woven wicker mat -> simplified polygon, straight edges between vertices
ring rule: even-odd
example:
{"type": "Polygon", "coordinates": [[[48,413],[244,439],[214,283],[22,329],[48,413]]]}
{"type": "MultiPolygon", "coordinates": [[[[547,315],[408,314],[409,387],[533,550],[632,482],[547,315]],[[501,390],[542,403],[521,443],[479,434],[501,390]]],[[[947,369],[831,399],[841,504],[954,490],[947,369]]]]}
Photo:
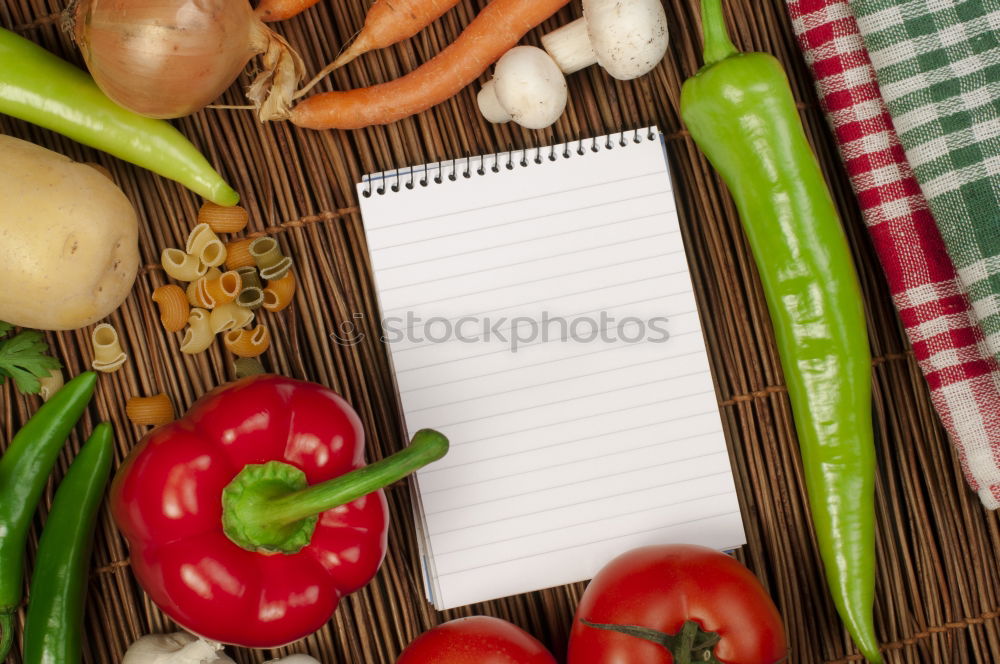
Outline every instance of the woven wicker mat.
{"type": "MultiPolygon", "coordinates": [[[[360,411],[376,459],[405,443],[385,351],[371,326],[378,319],[353,185],[364,172],[510,148],[530,147],[657,123],[667,135],[681,215],[743,509],[749,543],[738,554],[766,584],[784,615],[796,663],[846,662],[858,660],[826,596],[807,511],[788,402],[760,287],[731,200],[681,127],[677,112],[680,83],[698,66],[696,0],[666,0],[672,43],[664,63],[651,75],[631,83],[614,82],[595,67],[571,77],[569,110],[552,130],[536,132],[486,124],[477,113],[473,89],[422,115],[390,126],[351,132],[308,132],[281,123],[261,126],[244,110],[207,110],[178,123],[242,193],[254,234],[275,234],[295,259],[302,286],[293,307],[270,320],[278,342],[265,359],[273,371],[326,383],[344,394],[360,411]],[[328,335],[359,311],[369,326],[364,343],[348,348],[330,343],[328,335]]],[[[964,486],[955,458],[932,411],[923,380],[905,344],[846,179],[840,168],[779,0],[729,0],[730,23],[739,47],[772,52],[787,65],[806,126],[834,189],[861,270],[874,358],[875,421],[880,458],[877,626],[891,662],[992,663],[1000,661],[1000,525],[964,486]]],[[[219,347],[192,359],[177,352],[178,338],[162,331],[149,297],[165,276],[155,264],[160,248],[180,244],[200,202],[182,187],[27,124],[0,116],[0,131],[37,142],[77,159],[104,164],[140,211],[143,267],[131,298],[109,320],[122,332],[131,360],[117,373],[103,377],[83,430],[104,419],[116,423],[120,459],[144,432],[124,418],[125,397],[166,391],[183,409],[205,391],[231,378],[230,360],[219,347]]],[[[563,654],[569,623],[582,583],[436,614],[423,600],[407,489],[401,484],[388,491],[393,518],[389,556],[369,587],[345,599],[327,628],[286,650],[235,652],[239,662],[257,662],[282,653],[307,651],[327,663],[389,664],[410,639],[439,621],[483,612],[515,621],[563,654]]],[[[117,663],[128,644],[141,634],[173,627],[142,593],[130,573],[127,552],[105,509],[100,517],[86,617],[85,662],[117,663]]],[[[430,29],[403,45],[366,57],[336,74],[331,84],[339,88],[380,82],[412,69],[454,38],[485,0],[466,0],[430,29]]],[[[317,7],[279,27],[316,72],[361,25],[367,1],[323,0],[317,7]]],[[[79,55],[57,23],[62,0],[1,0],[0,23],[76,62],[79,55]]],[[[16,396],[8,386],[1,390],[0,439],[6,441],[37,405],[37,399],[16,396]]],[[[49,337],[72,374],[87,367],[89,329],[49,337]]],[[[545,28],[565,23],[577,9],[565,11],[545,28]]],[[[223,101],[241,104],[239,88],[233,87],[223,101]]],[[[71,456],[66,452],[53,475],[61,477],[71,456]]],[[[36,527],[41,525],[51,494],[50,485],[36,527]]],[[[37,527],[28,546],[35,552],[37,527]]]]}

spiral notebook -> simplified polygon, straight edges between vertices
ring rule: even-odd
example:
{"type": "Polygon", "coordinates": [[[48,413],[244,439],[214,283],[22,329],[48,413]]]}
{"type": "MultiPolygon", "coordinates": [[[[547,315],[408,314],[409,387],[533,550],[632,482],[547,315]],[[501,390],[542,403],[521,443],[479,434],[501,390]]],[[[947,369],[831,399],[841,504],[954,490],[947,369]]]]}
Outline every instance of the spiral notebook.
{"type": "Polygon", "coordinates": [[[684,541],[728,550],[746,541],[682,239],[661,134],[650,128],[557,145],[453,160],[369,175],[357,186],[387,344],[409,434],[427,426],[444,432],[453,444],[447,457],[419,471],[414,480],[415,508],[427,596],[439,610],[588,579],[614,556],[641,545],[684,541]]]}

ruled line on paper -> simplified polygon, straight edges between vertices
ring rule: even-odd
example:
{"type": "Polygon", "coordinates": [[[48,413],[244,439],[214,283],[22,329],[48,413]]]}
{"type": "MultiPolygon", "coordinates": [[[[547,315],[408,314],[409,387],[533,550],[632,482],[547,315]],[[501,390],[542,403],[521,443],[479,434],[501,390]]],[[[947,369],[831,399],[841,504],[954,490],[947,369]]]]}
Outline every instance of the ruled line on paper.
{"type": "MultiPolygon", "coordinates": [[[[495,207],[501,205],[507,205],[520,204],[541,198],[550,197],[592,188],[593,185],[585,185],[551,192],[547,192],[533,196],[504,201],[490,206],[479,206],[450,211],[444,214],[427,216],[396,223],[372,227],[370,231],[366,223],[366,232],[373,232],[413,223],[432,220],[437,220],[449,216],[466,214],[481,211],[489,207],[495,207]]],[[[657,170],[648,173],[606,181],[601,184],[609,185],[658,175],[657,170]]]]}
{"type": "MultiPolygon", "coordinates": [[[[677,417],[637,426],[615,430],[588,437],[572,439],[535,447],[531,449],[509,454],[505,454],[492,457],[486,457],[465,463],[439,467],[437,463],[432,467],[422,472],[421,476],[451,470],[458,467],[487,462],[500,458],[507,458],[518,455],[528,454],[542,450],[578,443],[583,441],[611,436],[617,434],[627,433],[651,427],[658,426],[676,421],[677,417]]],[[[679,438],[673,438],[671,442],[685,441],[714,433],[710,431],[679,438]]],[[[708,414],[706,413],[685,414],[684,418],[692,418],[708,414]]],[[[661,444],[657,442],[652,445],[661,444]]]]}
{"type": "MultiPolygon", "coordinates": [[[[617,473],[603,475],[597,478],[587,478],[562,484],[555,484],[533,491],[528,491],[497,499],[501,500],[529,495],[542,492],[590,483],[597,479],[605,479],[611,477],[617,477],[645,470],[671,465],[677,463],[723,454],[729,454],[725,451],[704,455],[696,455],[686,459],[674,460],[660,464],[646,465],[639,468],[634,468],[617,473]]],[[[672,481],[664,482],[656,487],[644,487],[615,494],[603,495],[590,501],[575,501],[559,505],[551,505],[542,510],[512,515],[506,518],[520,518],[563,507],[580,505],[595,501],[618,497],[655,488],[664,487],[688,481],[705,479],[731,472],[727,467],[725,471],[709,473],[694,477],[685,477],[672,481]]],[[[425,513],[428,517],[459,510],[475,507],[496,501],[492,500],[479,503],[464,504],[450,509],[425,513]]],[[[488,523],[496,523],[499,519],[493,519],[488,523]]]]}
{"type": "MultiPolygon", "coordinates": [[[[495,291],[513,288],[585,273],[607,268],[619,267],[649,260],[661,259],[667,255],[683,253],[683,249],[678,251],[635,259],[622,260],[609,264],[590,266],[568,272],[551,275],[546,275],[524,281],[498,285],[490,288],[474,291],[463,292],[461,297],[466,297],[483,294],[495,291]]],[[[405,305],[397,305],[393,310],[411,310],[431,304],[453,299],[453,295],[432,300],[412,303],[405,305]]],[[[651,279],[661,276],[671,276],[671,272],[664,275],[657,275],[651,279]]],[[[525,305],[511,305],[506,308],[512,308],[525,305]]],[[[683,272],[676,272],[677,275],[683,272]]]]}
{"type": "MultiPolygon", "coordinates": [[[[660,142],[646,141],[531,166],[494,172],[362,198],[361,205],[384,332],[409,434],[422,427],[437,428],[452,441],[449,455],[415,473],[415,501],[429,594],[440,609],[588,578],[622,546],[661,537],[716,546],[744,542],[732,474],[666,161],[660,142]]],[[[468,158],[473,167],[516,158],[517,154],[468,158]]],[[[423,167],[426,175],[442,169],[439,164],[423,167]]]]}
{"type": "MultiPolygon", "coordinates": [[[[539,472],[561,467],[565,465],[577,464],[618,455],[631,453],[665,445],[672,445],[709,435],[713,432],[703,432],[682,438],[665,441],[658,440],[643,446],[597,455],[590,456],[579,459],[573,459],[570,463],[558,462],[550,465],[533,467],[528,472],[539,472]]],[[[520,476],[526,471],[493,477],[475,482],[445,487],[440,489],[423,491],[424,496],[487,482],[497,481],[520,476]]],[[[676,459],[671,462],[685,461],[689,459],[676,459]]],[[[578,441],[569,441],[573,443],[578,441]]]]}
{"type": "Polygon", "coordinates": [[[561,547],[531,554],[509,558],[498,563],[492,563],[461,569],[439,574],[439,578],[479,569],[491,567],[504,563],[527,559],[557,552],[589,546],[607,541],[640,534],[675,528],[682,525],[739,514],[739,510],[733,510],[706,516],[700,516],[690,520],[663,525],[656,527],[614,536],[576,544],[569,547],[561,547]]]}
{"type": "MultiPolygon", "coordinates": [[[[524,385],[520,389],[528,389],[556,384],[581,378],[591,378],[595,376],[614,372],[629,368],[648,365],[648,361],[633,364],[620,366],[593,372],[571,376],[544,382],[524,385]]],[[[497,392],[484,395],[462,399],[411,410],[410,412],[419,412],[444,407],[452,406],[477,400],[501,395],[506,392],[497,392]]],[[[668,379],[658,379],[654,383],[663,380],[673,380],[703,374],[699,371],[677,376],[673,376],[668,379]]],[[[666,361],[665,357],[654,361],[666,361]]],[[[701,351],[693,351],[693,354],[701,351]]]]}
{"type": "MultiPolygon", "coordinates": [[[[612,226],[617,226],[662,216],[662,212],[658,211],[656,213],[623,219],[607,224],[601,224],[591,227],[578,228],[542,236],[531,237],[504,244],[489,246],[435,257],[439,260],[457,257],[464,257],[470,254],[478,253],[516,246],[536,241],[568,236],[581,233],[598,228],[606,228],[612,226]]],[[[405,268],[423,264],[425,260],[417,260],[412,262],[387,266],[381,269],[386,271],[405,268]]]]}
{"type": "MultiPolygon", "coordinates": [[[[452,385],[461,382],[499,375],[506,373],[523,370],[525,367],[518,366],[502,370],[459,378],[453,380],[412,389],[400,392],[401,396],[405,394],[447,385],[452,385]]],[[[554,363],[571,361],[577,358],[590,356],[629,348],[629,346],[621,345],[568,357],[558,358],[533,364],[532,367],[536,367],[554,363]]],[[[699,334],[701,329],[674,335],[672,337],[677,337],[692,334],[699,334]]],[[[693,352],[698,353],[705,353],[703,348],[693,352]]],[[[681,357],[687,355],[686,353],[681,355],[671,357],[681,357]]]]}
{"type": "Polygon", "coordinates": [[[404,246],[409,246],[421,242],[451,238],[463,235],[530,222],[583,211],[627,202],[632,203],[645,198],[671,194],[670,189],[648,193],[637,197],[633,196],[568,209],[504,222],[491,225],[471,228],[442,234],[423,237],[405,242],[380,246],[372,252],[396,248],[404,246]]]}
{"type": "Polygon", "coordinates": [[[604,250],[621,245],[645,241],[678,233],[678,230],[665,233],[660,233],[628,239],[613,243],[608,243],[601,246],[589,247],[545,256],[501,265],[484,268],[462,273],[452,274],[423,281],[409,282],[404,285],[384,288],[380,292],[387,293],[395,290],[463,277],[512,267],[523,266],[527,264],[559,258],[590,251],[604,250]]]}
{"type": "MultiPolygon", "coordinates": [[[[544,530],[536,530],[516,537],[492,540],[454,550],[443,549],[438,551],[438,555],[444,555],[462,552],[497,544],[510,542],[558,531],[614,519],[627,515],[638,514],[668,507],[675,507],[693,502],[715,498],[729,494],[729,490],[693,497],[678,501],[672,501],[656,505],[640,510],[634,510],[604,517],[597,521],[589,520],[579,521],[561,525],[557,528],[548,528],[544,530]]],[[[440,531],[437,535],[446,534],[440,531]]]]}

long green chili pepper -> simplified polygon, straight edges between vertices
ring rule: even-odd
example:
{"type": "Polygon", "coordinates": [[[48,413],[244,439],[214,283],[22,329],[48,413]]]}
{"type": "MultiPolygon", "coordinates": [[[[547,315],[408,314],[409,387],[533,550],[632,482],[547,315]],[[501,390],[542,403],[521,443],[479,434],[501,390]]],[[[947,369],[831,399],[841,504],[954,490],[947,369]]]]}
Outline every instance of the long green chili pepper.
{"type": "Polygon", "coordinates": [[[16,117],[59,133],[176,181],[214,203],[225,206],[235,205],[240,197],[210,165],[202,154],[176,129],[166,121],[147,118],[120,107],[106,96],[87,73],[10,31],[0,28],[0,112],[16,117]]]}
{"type": "Polygon", "coordinates": [[[99,508],[109,479],[114,448],[111,424],[103,423],[97,426],[74,460],[57,490],[40,541],[32,577],[24,636],[23,664],[79,664],[82,652],[81,640],[84,602],[93,534],[99,508]]]}
{"type": "Polygon", "coordinates": [[[696,143],[725,180],[735,200],[759,270],[775,332],[798,435],[812,515],[832,597],[842,619],[861,652],[872,663],[882,662],[873,623],[874,575],[874,489],[875,455],[871,414],[871,363],[860,287],[844,231],[817,160],[808,143],[784,70],[775,58],[765,53],[739,53],[728,37],[720,0],[702,0],[705,66],[682,86],[681,115],[696,143]]]}
{"type": "Polygon", "coordinates": [[[14,437],[0,461],[0,661],[4,661],[12,645],[14,616],[22,597],[22,571],[27,532],[36,507],[52,469],[67,438],[89,402],[96,384],[96,373],[85,372],[64,385],[48,402],[44,404],[14,437]]]}

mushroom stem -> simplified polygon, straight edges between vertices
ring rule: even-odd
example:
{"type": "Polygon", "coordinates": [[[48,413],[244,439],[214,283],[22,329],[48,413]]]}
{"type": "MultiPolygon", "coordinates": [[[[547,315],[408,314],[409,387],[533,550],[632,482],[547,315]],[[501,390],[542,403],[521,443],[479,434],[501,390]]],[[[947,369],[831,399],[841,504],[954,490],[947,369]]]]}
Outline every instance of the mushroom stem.
{"type": "Polygon", "coordinates": [[[485,83],[477,97],[477,101],[482,114],[487,121],[494,123],[504,123],[508,122],[513,118],[497,97],[495,81],[491,80],[485,83]]]}
{"type": "Polygon", "coordinates": [[[598,58],[591,41],[586,18],[582,17],[543,36],[541,40],[544,48],[565,74],[573,73],[597,63],[598,58]]]}

